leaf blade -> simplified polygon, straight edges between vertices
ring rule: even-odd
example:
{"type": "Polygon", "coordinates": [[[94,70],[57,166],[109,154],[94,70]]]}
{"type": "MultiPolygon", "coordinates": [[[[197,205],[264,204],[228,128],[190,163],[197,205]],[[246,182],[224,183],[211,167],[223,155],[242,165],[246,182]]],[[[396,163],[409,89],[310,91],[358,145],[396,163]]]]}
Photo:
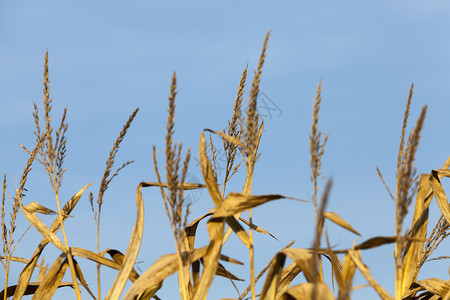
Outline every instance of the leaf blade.
{"type": "Polygon", "coordinates": [[[347,230],[359,236],[361,236],[347,221],[340,217],[337,213],[331,212],[324,212],[323,215],[329,220],[347,230]]]}

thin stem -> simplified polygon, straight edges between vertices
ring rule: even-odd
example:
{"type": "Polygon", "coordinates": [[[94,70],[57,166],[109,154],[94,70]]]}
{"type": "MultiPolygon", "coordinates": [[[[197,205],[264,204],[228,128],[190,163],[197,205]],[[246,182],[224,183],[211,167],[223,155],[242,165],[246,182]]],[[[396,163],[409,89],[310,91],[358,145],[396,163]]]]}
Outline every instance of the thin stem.
{"type": "Polygon", "coordinates": [[[78,282],[71,252],[68,242],[66,233],[62,218],[62,214],[60,204],[58,191],[58,187],[56,183],[56,177],[52,178],[55,180],[53,183],[55,183],[53,186],[58,210],[58,217],[60,222],[64,240],[66,248],[66,253],[68,260],[69,265],[72,279],[74,286],[75,291],[77,298],[77,300],[81,300],[81,296],[78,284],[78,282]]]}
{"type": "MultiPolygon", "coordinates": [[[[96,266],[97,272],[97,283],[98,299],[101,299],[101,283],[100,270],[101,264],[97,263],[97,268],[96,266]]],[[[100,254],[99,247],[99,223],[97,220],[97,254],[100,254]]],[[[98,214],[98,218],[100,215],[101,214],[98,214]]]]}
{"type": "MultiPolygon", "coordinates": [[[[250,272],[251,288],[252,300],[256,300],[255,281],[255,274],[254,259],[254,255],[253,236],[253,231],[251,227],[250,227],[249,231],[250,245],[249,253],[250,265],[250,272]]],[[[250,209],[249,212],[249,220],[250,224],[253,224],[252,215],[252,209],[250,209]]]]}
{"type": "Polygon", "coordinates": [[[4,300],[7,300],[7,295],[8,279],[9,272],[10,260],[10,253],[8,253],[8,257],[6,259],[5,277],[5,287],[4,296],[4,300]]]}

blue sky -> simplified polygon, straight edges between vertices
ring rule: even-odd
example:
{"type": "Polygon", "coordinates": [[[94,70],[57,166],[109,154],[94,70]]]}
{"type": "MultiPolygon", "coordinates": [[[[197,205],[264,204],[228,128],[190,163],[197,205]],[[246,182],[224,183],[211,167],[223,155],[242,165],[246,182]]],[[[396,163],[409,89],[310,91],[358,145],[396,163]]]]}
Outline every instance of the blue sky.
{"type": "MultiPolygon", "coordinates": [[[[97,193],[109,151],[124,123],[137,106],[140,110],[121,147],[116,162],[135,161],[114,180],[105,196],[102,215],[101,248],[115,248],[125,253],[135,218],[134,189],[140,180],[156,181],[151,158],[151,146],[156,145],[162,162],[168,96],[172,72],[177,71],[178,85],[175,139],[192,148],[193,158],[189,171],[193,178],[202,178],[196,162],[198,141],[202,128],[221,130],[230,118],[241,73],[248,63],[251,81],[267,30],[272,30],[261,82],[261,89],[269,106],[277,113],[266,118],[253,189],[255,194],[278,193],[304,199],[311,199],[308,137],[310,130],[312,106],[317,84],[323,80],[322,105],[319,128],[330,135],[324,156],[323,175],[334,180],[328,211],[336,212],[349,221],[363,236],[357,237],[331,224],[327,225],[332,244],[339,248],[350,247],[354,239],[360,242],[374,236],[393,235],[394,206],[377,175],[375,167],[379,166],[389,186],[394,187],[397,151],[404,108],[411,83],[415,84],[410,125],[415,121],[423,105],[428,104],[428,113],[417,158],[418,172],[426,173],[441,166],[449,154],[450,140],[447,135],[450,87],[450,4],[442,1],[229,1],[225,2],[131,1],[127,3],[115,1],[90,1],[0,2],[0,105],[0,120],[3,158],[0,162],[0,172],[8,174],[9,194],[13,192],[14,178],[20,178],[27,157],[18,144],[33,146],[33,101],[39,102],[42,97],[42,75],[44,55],[48,48],[53,110],[56,123],[67,106],[69,123],[66,171],[60,197],[65,201],[87,183],[95,182],[88,191],[97,193]]],[[[254,222],[278,237],[278,242],[266,236],[256,236],[256,268],[261,269],[278,250],[295,238],[297,247],[311,247],[314,222],[312,204],[281,200],[254,210],[254,222]]],[[[174,252],[174,243],[159,193],[157,189],[144,191],[146,224],[138,265],[144,271],[161,255],[174,252]]],[[[86,194],[73,212],[74,218],[66,222],[69,244],[95,250],[95,225],[86,194]]],[[[370,267],[375,278],[393,295],[393,246],[363,252],[363,260],[370,267]]],[[[56,205],[44,170],[36,164],[29,178],[27,201],[36,201],[55,210],[56,205]]],[[[211,289],[210,299],[237,296],[229,280],[216,279],[211,289]]],[[[440,261],[427,264],[421,278],[436,277],[448,280],[448,261],[440,261]]],[[[29,257],[41,238],[32,228],[24,238],[15,255],[29,257]]],[[[248,264],[247,250],[234,237],[223,252],[248,264]]],[[[191,219],[199,216],[213,205],[204,190],[193,205],[191,219]]],[[[173,277],[167,280],[158,295],[163,299],[177,299],[177,279],[173,277]]],[[[95,264],[83,262],[84,274],[95,290],[95,264]]],[[[353,291],[353,298],[378,299],[370,287],[353,291]]],[[[103,268],[103,292],[107,290],[116,273],[103,268]]],[[[230,271],[247,280],[247,267],[229,266],[230,271]]],[[[203,224],[197,246],[207,245],[207,235],[203,224]]],[[[25,217],[20,215],[16,239],[26,227],[25,217]]],[[[50,264],[58,252],[49,246],[45,257],[50,264]]],[[[55,299],[71,299],[73,292],[60,290],[55,299]]],[[[228,190],[241,191],[242,185],[239,175],[228,190]]],[[[17,279],[22,266],[12,265],[11,280],[17,279]]],[[[448,253],[448,243],[444,243],[439,254],[448,253]]],[[[359,275],[354,284],[366,284],[359,275]]],[[[247,285],[238,283],[241,292],[247,285]]],[[[54,219],[43,217],[48,223],[54,219]]]]}

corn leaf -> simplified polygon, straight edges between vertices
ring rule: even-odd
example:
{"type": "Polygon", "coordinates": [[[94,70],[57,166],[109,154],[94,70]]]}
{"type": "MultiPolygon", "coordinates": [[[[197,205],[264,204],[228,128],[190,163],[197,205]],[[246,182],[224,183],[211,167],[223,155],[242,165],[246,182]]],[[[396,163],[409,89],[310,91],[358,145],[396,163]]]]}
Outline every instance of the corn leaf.
{"type": "MultiPolygon", "coordinates": [[[[196,183],[182,183],[184,184],[179,183],[177,187],[177,189],[190,190],[198,189],[207,187],[205,186],[207,185],[196,183]]],[[[142,182],[142,187],[149,187],[156,186],[161,187],[168,188],[168,184],[164,182],[163,183],[153,182],[142,182]]]]}
{"type": "Polygon", "coordinates": [[[281,276],[283,269],[286,257],[285,253],[278,252],[274,258],[274,262],[270,268],[269,273],[268,271],[267,277],[262,290],[260,298],[262,300],[275,300],[276,298],[281,276]]]}
{"type": "Polygon", "coordinates": [[[449,224],[450,224],[450,209],[446,194],[445,193],[441,183],[440,180],[439,176],[448,177],[450,177],[450,170],[446,169],[442,170],[433,170],[431,173],[430,178],[430,182],[433,193],[441,210],[442,213],[446,219],[449,224]]]}
{"type": "Polygon", "coordinates": [[[213,214],[213,218],[228,217],[240,213],[244,211],[258,206],[271,201],[288,197],[276,194],[260,195],[261,196],[253,195],[247,195],[239,193],[231,193],[226,196],[224,201],[217,208],[216,212],[213,214]]]}
{"type": "Polygon", "coordinates": [[[142,182],[136,187],[136,199],[137,213],[136,222],[132,234],[129,245],[122,263],[120,271],[115,280],[113,285],[109,291],[106,300],[118,300],[125,286],[126,282],[133,270],[134,266],[140,247],[142,241],[144,222],[144,208],[142,194],[142,182]]]}
{"type": "Polygon", "coordinates": [[[217,183],[214,177],[212,172],[212,168],[206,153],[206,143],[205,139],[204,132],[202,132],[200,137],[199,146],[199,158],[200,166],[203,178],[205,182],[207,189],[214,204],[218,207],[223,200],[217,183]]]}
{"type": "Polygon", "coordinates": [[[220,256],[220,260],[231,263],[240,265],[244,265],[245,264],[237,260],[222,254],[220,256]]]}
{"type": "MultiPolygon", "coordinates": [[[[14,294],[14,299],[20,300],[25,293],[27,289],[28,284],[41,254],[44,249],[49,242],[49,239],[45,238],[40,242],[28,263],[27,264],[22,271],[19,277],[17,287],[14,294]]],[[[64,222],[70,214],[77,204],[79,200],[84,192],[92,183],[90,183],[77,192],[64,206],[61,211],[62,217],[62,222],[64,222]]],[[[60,229],[61,223],[59,217],[56,217],[49,229],[52,233],[56,233],[60,229]]]]}
{"type": "MultiPolygon", "coordinates": [[[[121,266],[122,265],[124,261],[125,255],[119,251],[115,249],[108,249],[104,252],[109,254],[113,260],[115,262],[121,266]]],[[[130,273],[130,278],[139,278],[139,276],[135,269],[133,267],[130,273]]]]}
{"type": "Polygon", "coordinates": [[[212,208],[209,212],[201,216],[194,220],[184,229],[188,242],[190,250],[193,250],[194,248],[195,239],[196,233],[197,228],[200,221],[207,217],[212,215],[216,209],[212,208]]]}
{"type": "Polygon", "coordinates": [[[75,259],[73,259],[76,275],[79,280],[85,289],[86,289],[93,299],[97,299],[96,298],[90,289],[89,289],[88,285],[85,280],[81,269],[78,263],[75,259]]]}
{"type": "Polygon", "coordinates": [[[21,204],[20,204],[23,212],[25,216],[32,226],[36,228],[42,235],[59,249],[65,253],[66,249],[62,242],[59,239],[54,233],[50,231],[48,227],[36,216],[34,212],[28,211],[28,209],[21,204]]]}
{"type": "Polygon", "coordinates": [[[299,266],[308,282],[315,282],[320,281],[320,279],[316,264],[315,263],[314,256],[312,251],[306,249],[296,248],[289,248],[279,251],[289,257],[299,266]]]}
{"type": "MultiPolygon", "coordinates": [[[[24,295],[30,295],[34,294],[41,284],[42,282],[40,281],[38,282],[33,282],[29,283],[24,293],[24,295]]],[[[7,288],[7,298],[12,297],[15,292],[17,288],[17,285],[12,285],[7,288]]],[[[73,283],[69,282],[61,282],[58,287],[58,288],[65,287],[72,287],[73,289],[73,283]]],[[[4,290],[0,292],[0,299],[4,299],[4,290]]]]}
{"type": "Polygon", "coordinates": [[[236,234],[242,242],[247,248],[250,248],[251,247],[251,243],[250,238],[246,231],[244,229],[233,216],[229,216],[231,217],[226,217],[225,220],[229,226],[236,234]]]}
{"type": "MultiPolygon", "coordinates": [[[[371,238],[364,242],[354,247],[354,250],[361,250],[374,248],[387,244],[393,243],[397,240],[395,236],[390,236],[392,237],[377,237],[371,238]]],[[[348,249],[344,249],[346,250],[334,250],[334,253],[338,254],[339,253],[348,253],[346,252],[350,250],[348,249]]]]}
{"type": "MultiPolygon", "coordinates": [[[[123,299],[126,300],[133,300],[137,297],[141,295],[148,289],[154,288],[157,289],[160,285],[163,280],[168,277],[174,273],[178,270],[178,259],[176,254],[169,254],[162,256],[134,282],[134,283],[126,293],[123,299]]],[[[207,247],[202,248],[193,250],[190,254],[190,260],[193,261],[197,260],[201,258],[205,255],[207,251],[207,247]]]]}
{"type": "Polygon", "coordinates": [[[225,217],[227,222],[230,227],[238,236],[245,245],[249,248],[251,244],[248,235],[244,229],[236,222],[235,216],[239,215],[243,211],[257,206],[270,201],[286,197],[279,195],[266,195],[260,196],[246,195],[238,193],[230,193],[220,204],[217,208],[212,217],[213,218],[221,218],[225,217]]]}
{"type": "Polygon", "coordinates": [[[343,282],[343,287],[340,287],[339,292],[338,299],[341,300],[346,300],[350,299],[349,296],[351,290],[353,278],[355,273],[356,267],[355,263],[353,261],[348,253],[347,253],[344,258],[343,266],[341,271],[343,282]]]}
{"type": "MultiPolygon", "coordinates": [[[[427,291],[424,293],[431,293],[427,299],[435,299],[433,298],[441,299],[445,299],[450,291],[450,283],[437,278],[428,278],[430,279],[421,280],[414,282],[410,287],[408,291],[404,294],[403,299],[413,299],[416,294],[421,291],[427,291]]],[[[421,297],[422,295],[417,296],[421,297]]]]}
{"type": "Polygon", "coordinates": [[[216,275],[227,278],[232,280],[243,281],[245,281],[244,280],[237,277],[227,270],[226,269],[223,265],[219,263],[216,271],[216,275]]]}
{"type": "Polygon", "coordinates": [[[229,143],[235,144],[236,145],[242,148],[244,148],[245,147],[238,139],[234,137],[221,132],[216,131],[211,129],[204,129],[204,131],[212,132],[213,133],[218,135],[224,140],[229,143]]]}
{"type": "Polygon", "coordinates": [[[278,241],[278,239],[273,235],[269,232],[265,230],[259,226],[253,223],[251,223],[247,220],[243,218],[239,218],[240,222],[241,221],[251,228],[251,229],[256,231],[257,232],[269,235],[273,238],[278,241]]]}
{"type": "Polygon", "coordinates": [[[361,258],[360,251],[353,250],[349,250],[348,253],[352,259],[357,268],[360,270],[361,274],[365,277],[368,282],[375,290],[381,298],[381,299],[386,300],[391,300],[393,299],[382,286],[378,284],[374,278],[372,276],[368,267],[362,262],[361,258]]]}
{"type": "Polygon", "coordinates": [[[57,214],[56,212],[52,210],[47,208],[36,202],[32,202],[26,206],[24,207],[31,213],[39,213],[48,215],[57,214]]]}
{"type": "Polygon", "coordinates": [[[44,279],[34,294],[32,299],[43,300],[50,300],[53,296],[59,286],[66,271],[68,267],[68,262],[65,254],[61,254],[52,265],[44,279]]]}
{"type": "Polygon", "coordinates": [[[412,223],[412,229],[407,235],[408,240],[406,244],[402,262],[403,266],[402,290],[401,294],[403,295],[417,278],[418,272],[418,264],[421,258],[421,251],[427,234],[428,214],[428,208],[431,202],[431,193],[432,193],[430,185],[429,176],[422,174],[419,180],[419,188],[417,192],[415,207],[412,223]]]}
{"type": "MultiPolygon", "coordinates": [[[[339,290],[343,289],[345,286],[345,284],[342,272],[342,267],[343,267],[341,262],[335,253],[330,249],[327,254],[327,257],[329,257],[331,263],[332,269],[332,276],[334,273],[334,278],[336,278],[336,282],[338,283],[339,290]]],[[[333,283],[333,291],[334,289],[334,281],[332,281],[333,283]]]]}
{"type": "Polygon", "coordinates": [[[279,299],[280,295],[286,292],[292,282],[297,276],[297,275],[301,273],[301,269],[298,267],[296,263],[292,263],[284,269],[281,274],[278,287],[277,292],[275,299],[279,299]]]}
{"type": "MultiPolygon", "coordinates": [[[[75,256],[82,257],[103,265],[114,269],[119,270],[121,269],[122,265],[115,262],[93,252],[89,250],[80,248],[78,247],[70,247],[71,252],[73,256],[75,256]]],[[[139,276],[138,275],[131,272],[129,276],[129,278],[132,282],[136,281],[139,276]]]]}
{"type": "Polygon", "coordinates": [[[153,298],[158,290],[162,287],[163,281],[163,279],[160,283],[147,289],[143,292],[137,297],[137,300],[149,300],[153,298]]]}
{"type": "MultiPolygon", "coordinates": [[[[202,132],[200,137],[199,146],[199,158],[202,175],[206,184],[206,186],[211,198],[216,206],[219,207],[223,201],[218,185],[213,175],[211,165],[208,159],[206,152],[206,143],[204,135],[204,132],[202,132]]],[[[226,218],[226,221],[245,245],[249,248],[250,246],[250,239],[248,235],[242,227],[233,216],[230,218],[226,218]]]]}
{"type": "Polygon", "coordinates": [[[318,272],[313,253],[311,250],[296,248],[287,248],[278,252],[275,257],[275,261],[272,265],[267,276],[266,281],[263,287],[261,298],[265,300],[272,299],[276,299],[276,297],[281,277],[286,256],[292,259],[299,269],[298,272],[303,272],[304,275],[308,282],[316,282],[320,281],[319,273],[318,272]]]}
{"type": "Polygon", "coordinates": [[[359,236],[361,235],[348,223],[348,222],[343,219],[337,214],[333,212],[325,212],[323,213],[324,217],[325,217],[334,223],[354,233],[359,236]]]}
{"type": "Polygon", "coordinates": [[[214,278],[218,267],[218,263],[222,246],[222,239],[223,235],[224,225],[223,219],[211,219],[207,224],[208,233],[210,238],[210,243],[206,252],[203,259],[203,263],[204,267],[201,275],[200,280],[194,292],[193,300],[201,300],[206,299],[207,293],[214,278]]]}
{"type": "Polygon", "coordinates": [[[315,282],[313,283],[305,283],[298,285],[289,288],[287,292],[283,294],[280,298],[280,300],[301,300],[305,299],[326,300],[333,300],[334,296],[325,283],[321,282],[315,282]]]}

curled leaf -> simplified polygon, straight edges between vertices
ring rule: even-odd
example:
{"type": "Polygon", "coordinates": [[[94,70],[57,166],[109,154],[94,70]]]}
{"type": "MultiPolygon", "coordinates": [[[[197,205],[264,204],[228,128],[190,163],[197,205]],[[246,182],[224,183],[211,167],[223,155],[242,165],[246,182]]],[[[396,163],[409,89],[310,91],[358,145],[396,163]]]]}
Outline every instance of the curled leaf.
{"type": "MultiPolygon", "coordinates": [[[[41,284],[43,282],[29,282],[23,294],[24,295],[30,295],[34,294],[41,284]]],[[[12,297],[16,290],[18,285],[12,285],[7,288],[7,293],[6,297],[12,297]]],[[[65,287],[73,287],[73,283],[69,282],[61,282],[58,287],[58,288],[65,287]]],[[[0,299],[4,299],[4,294],[4,290],[0,292],[0,299]]]]}
{"type": "Polygon", "coordinates": [[[44,279],[34,294],[33,299],[46,300],[50,300],[53,296],[60,284],[69,265],[65,254],[61,254],[52,265],[44,279]]]}
{"type": "Polygon", "coordinates": [[[446,169],[442,170],[443,169],[439,170],[434,170],[431,172],[430,179],[430,184],[440,209],[449,224],[450,224],[450,209],[447,197],[445,193],[439,178],[441,176],[450,177],[450,170],[446,169]]]}
{"type": "Polygon", "coordinates": [[[393,299],[385,289],[379,284],[375,280],[372,276],[370,272],[368,267],[362,262],[360,252],[361,251],[351,250],[348,253],[352,259],[356,266],[360,271],[363,276],[365,277],[368,282],[375,290],[381,298],[381,299],[386,300],[393,300],[393,299]]]}
{"type": "MultiPolygon", "coordinates": [[[[147,289],[152,288],[157,289],[160,285],[163,280],[177,271],[178,267],[178,259],[176,254],[170,254],[161,256],[149,269],[143,273],[140,277],[130,288],[125,295],[123,299],[126,300],[133,300],[137,297],[143,294],[147,289]]],[[[192,262],[201,258],[205,255],[207,251],[207,247],[204,248],[193,250],[189,256],[192,262]]]]}
{"type": "Polygon", "coordinates": [[[31,213],[39,213],[48,215],[52,215],[57,214],[56,212],[52,210],[47,208],[36,202],[32,202],[26,206],[25,205],[25,209],[31,213]]]}
{"type": "Polygon", "coordinates": [[[116,278],[113,285],[109,291],[106,300],[118,300],[125,286],[126,282],[130,276],[134,268],[134,264],[136,260],[140,247],[142,240],[144,224],[144,207],[142,193],[141,188],[142,190],[143,183],[140,183],[136,189],[136,199],[137,215],[135,225],[132,233],[127,251],[123,259],[119,273],[116,278]]]}

